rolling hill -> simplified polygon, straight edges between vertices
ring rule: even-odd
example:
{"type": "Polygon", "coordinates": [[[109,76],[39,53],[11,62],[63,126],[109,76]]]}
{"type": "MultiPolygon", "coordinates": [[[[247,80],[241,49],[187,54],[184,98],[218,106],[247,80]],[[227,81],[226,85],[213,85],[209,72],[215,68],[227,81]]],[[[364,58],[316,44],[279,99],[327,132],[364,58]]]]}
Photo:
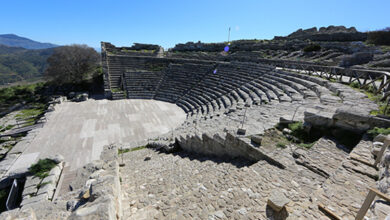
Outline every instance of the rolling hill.
{"type": "Polygon", "coordinates": [[[45,49],[50,48],[57,47],[59,46],[54,44],[48,43],[43,43],[31,40],[31,39],[26,38],[18,36],[14,34],[4,34],[0,35],[0,44],[12,47],[21,47],[27,49],[45,49]]]}
{"type": "Polygon", "coordinates": [[[49,56],[54,52],[54,48],[43,49],[29,50],[23,48],[17,47],[9,47],[4,45],[0,45],[0,85],[4,85],[10,83],[21,81],[26,81],[33,80],[41,78],[45,68],[47,64],[46,61],[49,56]]]}

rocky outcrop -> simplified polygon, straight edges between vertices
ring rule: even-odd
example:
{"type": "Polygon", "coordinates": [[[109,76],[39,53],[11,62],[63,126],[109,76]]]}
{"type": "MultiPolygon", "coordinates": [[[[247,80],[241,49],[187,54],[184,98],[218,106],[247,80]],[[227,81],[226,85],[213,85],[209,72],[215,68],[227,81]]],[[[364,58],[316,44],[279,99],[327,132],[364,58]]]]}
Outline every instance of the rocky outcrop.
{"type": "Polygon", "coordinates": [[[104,146],[104,149],[101,155],[100,161],[95,161],[94,164],[99,164],[102,166],[94,166],[96,169],[88,178],[83,187],[78,191],[79,195],[76,199],[68,201],[68,209],[73,212],[68,219],[108,219],[112,220],[121,218],[122,213],[121,202],[121,192],[119,178],[118,149],[113,145],[104,146]]]}
{"type": "Polygon", "coordinates": [[[304,30],[300,29],[294,32],[286,37],[288,39],[295,39],[306,40],[308,39],[314,41],[365,41],[367,38],[367,34],[365,33],[358,32],[355,27],[347,28],[343,26],[329,26],[327,27],[321,27],[318,31],[316,27],[315,27],[304,30]]]}
{"type": "MultiPolygon", "coordinates": [[[[121,190],[119,178],[118,149],[115,145],[107,145],[104,149],[99,160],[85,166],[80,172],[86,174],[77,176],[72,185],[73,191],[60,196],[52,202],[48,200],[48,194],[43,186],[38,190],[38,194],[35,197],[25,198],[31,202],[22,204],[22,208],[4,212],[0,215],[0,219],[18,219],[22,218],[35,219],[48,219],[104,219],[113,220],[120,219],[122,215],[121,196],[121,190]]],[[[23,193],[28,193],[29,189],[34,189],[42,180],[32,177],[27,179],[25,191],[23,193]]],[[[53,179],[58,179],[55,173],[59,173],[55,169],[49,174],[54,174],[47,177],[42,181],[48,178],[53,179]]],[[[52,158],[56,160],[61,158],[52,158]]],[[[46,187],[47,188],[52,189],[52,187],[46,187]]],[[[30,196],[31,194],[25,195],[30,196]]]]}
{"type": "Polygon", "coordinates": [[[161,46],[152,44],[148,44],[134,43],[134,45],[130,47],[116,47],[113,45],[107,42],[101,42],[102,48],[102,53],[120,55],[144,56],[156,56],[163,50],[161,46]]]}

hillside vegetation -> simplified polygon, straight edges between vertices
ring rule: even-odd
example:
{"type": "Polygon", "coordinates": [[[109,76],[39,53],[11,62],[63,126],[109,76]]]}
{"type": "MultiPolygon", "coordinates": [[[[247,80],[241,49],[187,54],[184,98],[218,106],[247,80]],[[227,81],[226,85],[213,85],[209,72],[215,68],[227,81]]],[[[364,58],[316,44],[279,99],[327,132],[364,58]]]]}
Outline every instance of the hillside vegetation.
{"type": "Polygon", "coordinates": [[[42,77],[42,75],[47,65],[46,59],[53,53],[53,48],[37,50],[28,50],[23,48],[17,47],[11,47],[0,45],[0,85],[2,85],[19,81],[26,80],[24,81],[34,80],[42,77]]]}

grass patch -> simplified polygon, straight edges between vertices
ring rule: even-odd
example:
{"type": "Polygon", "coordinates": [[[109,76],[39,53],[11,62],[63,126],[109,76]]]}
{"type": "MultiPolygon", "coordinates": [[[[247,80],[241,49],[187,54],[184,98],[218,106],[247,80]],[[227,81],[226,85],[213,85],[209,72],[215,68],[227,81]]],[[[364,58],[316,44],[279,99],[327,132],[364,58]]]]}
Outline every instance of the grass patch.
{"type": "MultiPolygon", "coordinates": [[[[315,143],[321,136],[315,132],[308,133],[305,129],[303,123],[304,122],[292,122],[294,123],[284,124],[279,123],[274,127],[279,130],[280,133],[283,137],[288,143],[293,143],[300,147],[308,148],[308,149],[312,147],[315,143]],[[287,128],[292,131],[290,135],[284,135],[280,132],[285,128],[287,128]]],[[[284,143],[286,146],[285,142],[280,142],[279,140],[275,142],[277,142],[277,146],[279,147],[283,146],[282,145],[278,143],[284,143]]]]}
{"type": "Polygon", "coordinates": [[[286,138],[279,130],[275,129],[269,129],[267,130],[266,130],[262,138],[261,145],[262,148],[276,148],[274,147],[282,148],[286,148],[287,145],[291,143],[286,139],[286,138]]]}
{"type": "Polygon", "coordinates": [[[144,149],[147,147],[145,146],[140,146],[138,147],[132,148],[122,149],[118,149],[118,155],[123,154],[129,152],[131,152],[144,149]]]}
{"type": "Polygon", "coordinates": [[[360,89],[359,83],[357,82],[353,82],[348,85],[360,92],[364,93],[370,100],[375,102],[378,106],[379,107],[378,110],[374,110],[370,112],[370,114],[375,116],[378,115],[390,116],[390,106],[387,107],[387,110],[386,108],[387,104],[386,101],[382,101],[382,96],[379,94],[375,94],[374,87],[371,85],[367,86],[366,89],[360,89]]]}
{"type": "Polygon", "coordinates": [[[314,142],[310,143],[302,143],[298,144],[298,146],[309,149],[312,147],[314,147],[312,146],[316,143],[314,142]]]}
{"type": "Polygon", "coordinates": [[[16,116],[16,118],[22,120],[34,117],[36,117],[44,113],[44,109],[38,108],[39,109],[32,108],[34,109],[24,109],[19,112],[16,116]]]}
{"type": "Polygon", "coordinates": [[[367,130],[367,135],[368,133],[369,137],[373,138],[379,135],[379,134],[388,135],[390,134],[390,128],[382,128],[376,127],[372,129],[368,131],[367,130]]]}
{"type": "Polygon", "coordinates": [[[14,125],[8,125],[5,127],[1,127],[0,132],[4,132],[5,131],[10,130],[16,126],[14,125]]]}
{"type": "Polygon", "coordinates": [[[43,88],[44,87],[44,83],[35,83],[37,84],[22,85],[14,86],[1,89],[0,90],[0,104],[3,104],[9,106],[22,101],[31,102],[35,101],[40,98],[40,92],[43,88]]]}
{"type": "Polygon", "coordinates": [[[286,148],[286,144],[279,142],[276,144],[276,147],[282,148],[286,148]]]}
{"type": "Polygon", "coordinates": [[[118,155],[126,153],[130,151],[130,149],[118,149],[118,155]]]}
{"type": "Polygon", "coordinates": [[[302,122],[296,122],[288,125],[288,127],[292,132],[291,134],[295,137],[299,139],[302,142],[307,142],[309,141],[309,137],[308,133],[304,130],[304,127],[302,122]]]}
{"type": "Polygon", "coordinates": [[[57,163],[54,161],[50,159],[40,159],[37,163],[33,164],[29,169],[29,170],[33,175],[42,179],[48,176],[49,171],[56,166],[57,163]]]}
{"type": "Polygon", "coordinates": [[[349,84],[350,87],[355,88],[360,88],[360,84],[357,82],[353,82],[349,84]]]}
{"type": "Polygon", "coordinates": [[[114,93],[122,92],[124,91],[118,88],[113,88],[110,90],[114,93]]]}

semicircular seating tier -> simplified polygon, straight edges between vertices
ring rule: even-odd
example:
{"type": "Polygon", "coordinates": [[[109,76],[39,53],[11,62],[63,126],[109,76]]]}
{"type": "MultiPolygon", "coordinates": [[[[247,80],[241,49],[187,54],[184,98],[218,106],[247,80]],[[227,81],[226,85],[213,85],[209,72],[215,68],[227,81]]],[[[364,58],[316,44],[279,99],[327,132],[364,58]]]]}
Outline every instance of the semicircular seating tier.
{"type": "Polygon", "coordinates": [[[311,101],[325,103],[336,103],[341,101],[331,89],[326,80],[311,76],[278,70],[271,66],[262,64],[243,62],[220,62],[144,57],[117,56],[107,56],[107,64],[109,84],[109,88],[123,93],[123,97],[134,99],[152,99],[175,103],[180,107],[191,117],[214,116],[246,106],[266,104],[276,102],[311,101]]]}

